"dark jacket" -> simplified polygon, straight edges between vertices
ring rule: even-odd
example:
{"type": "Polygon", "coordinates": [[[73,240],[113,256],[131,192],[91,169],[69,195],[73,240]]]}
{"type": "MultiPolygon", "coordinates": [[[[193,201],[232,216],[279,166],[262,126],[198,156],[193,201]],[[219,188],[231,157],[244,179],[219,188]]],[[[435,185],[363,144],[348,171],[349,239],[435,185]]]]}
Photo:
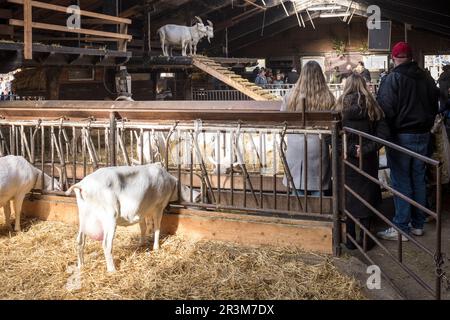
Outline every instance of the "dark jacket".
{"type": "Polygon", "coordinates": [[[371,76],[370,71],[364,68],[360,75],[368,82],[371,82],[371,76]]]}
{"type": "Polygon", "coordinates": [[[290,84],[294,84],[298,81],[299,77],[299,73],[297,72],[290,71],[289,73],[288,71],[287,78],[287,83],[290,84]]]}
{"type": "Polygon", "coordinates": [[[449,101],[450,77],[450,71],[445,71],[447,72],[442,73],[439,78],[438,80],[440,92],[440,96],[441,106],[440,105],[441,110],[444,110],[450,107],[449,105],[449,101]]]}
{"type": "MultiPolygon", "coordinates": [[[[386,140],[389,139],[390,133],[389,127],[384,119],[379,121],[370,121],[367,111],[365,98],[363,97],[358,101],[358,94],[352,94],[345,97],[344,102],[344,108],[342,114],[342,120],[343,126],[352,128],[386,140]]],[[[361,197],[375,207],[381,202],[381,190],[379,186],[368,179],[348,166],[345,167],[345,180],[346,184],[361,197]]],[[[382,146],[374,141],[363,138],[362,143],[361,151],[363,162],[363,168],[364,172],[377,179],[379,166],[378,151],[382,146]]],[[[372,215],[371,211],[361,202],[349,192],[346,192],[345,208],[357,218],[367,218],[372,215]]],[[[360,144],[358,135],[347,133],[347,160],[355,166],[359,168],[359,158],[357,158],[356,145],[360,144]]]]}
{"type": "Polygon", "coordinates": [[[377,97],[379,103],[385,113],[387,121],[393,133],[424,133],[429,132],[434,123],[435,117],[438,111],[438,103],[439,93],[433,79],[414,62],[411,62],[400,65],[393,69],[391,73],[387,75],[380,85],[377,97]]]}

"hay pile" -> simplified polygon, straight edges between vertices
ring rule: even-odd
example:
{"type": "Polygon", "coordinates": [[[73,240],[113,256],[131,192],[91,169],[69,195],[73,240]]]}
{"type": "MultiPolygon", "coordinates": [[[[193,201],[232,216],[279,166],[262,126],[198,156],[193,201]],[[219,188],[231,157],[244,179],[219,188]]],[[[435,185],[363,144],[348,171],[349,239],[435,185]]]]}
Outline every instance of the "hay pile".
{"type": "Polygon", "coordinates": [[[309,254],[293,249],[250,248],[210,241],[190,241],[177,236],[170,236],[164,239],[161,248],[158,252],[149,252],[147,248],[138,247],[138,235],[130,232],[125,228],[119,228],[114,243],[114,257],[118,271],[113,274],[107,274],[100,243],[87,240],[85,252],[85,267],[81,274],[81,282],[76,282],[76,256],[75,245],[76,227],[56,222],[45,222],[30,220],[24,221],[24,231],[18,235],[9,233],[0,217],[0,299],[364,299],[356,281],[339,273],[329,260],[322,256],[309,254]]]}

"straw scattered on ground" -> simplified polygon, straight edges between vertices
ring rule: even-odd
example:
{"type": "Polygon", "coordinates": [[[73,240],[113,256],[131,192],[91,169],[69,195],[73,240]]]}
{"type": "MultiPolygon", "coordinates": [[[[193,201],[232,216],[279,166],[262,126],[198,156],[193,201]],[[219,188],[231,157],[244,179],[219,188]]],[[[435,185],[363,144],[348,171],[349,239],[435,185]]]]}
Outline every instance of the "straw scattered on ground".
{"type": "Polygon", "coordinates": [[[148,247],[138,247],[138,235],[123,228],[119,228],[114,243],[114,257],[118,272],[111,274],[107,273],[100,243],[88,240],[85,249],[85,266],[79,275],[75,267],[76,261],[75,239],[77,227],[57,222],[46,222],[31,220],[23,221],[24,231],[18,234],[9,233],[0,217],[0,299],[363,299],[360,288],[356,280],[338,272],[329,257],[307,253],[294,249],[284,249],[245,247],[212,241],[193,241],[177,236],[169,236],[163,239],[161,248],[158,252],[149,251],[148,247]]]}

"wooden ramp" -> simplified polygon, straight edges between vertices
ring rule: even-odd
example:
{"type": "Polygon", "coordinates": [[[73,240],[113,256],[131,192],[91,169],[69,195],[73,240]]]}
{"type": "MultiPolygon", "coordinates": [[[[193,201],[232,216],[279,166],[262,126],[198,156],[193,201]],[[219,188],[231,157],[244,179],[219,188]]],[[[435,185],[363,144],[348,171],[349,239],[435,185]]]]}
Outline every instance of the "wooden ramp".
{"type": "Polygon", "coordinates": [[[209,58],[204,56],[192,56],[192,64],[199,69],[207,73],[217,79],[239,91],[251,98],[257,101],[272,101],[281,100],[281,98],[274,95],[264,90],[260,87],[250,82],[239,75],[230,70],[226,67],[217,62],[213,58],[209,58]]]}

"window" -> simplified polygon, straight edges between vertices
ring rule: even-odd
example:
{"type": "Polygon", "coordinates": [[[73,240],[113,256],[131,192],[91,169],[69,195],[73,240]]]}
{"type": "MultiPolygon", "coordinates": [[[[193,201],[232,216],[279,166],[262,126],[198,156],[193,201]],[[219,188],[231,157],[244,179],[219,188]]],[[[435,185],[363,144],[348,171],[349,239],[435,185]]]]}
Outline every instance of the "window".
{"type": "Polygon", "coordinates": [[[442,72],[442,67],[445,65],[450,64],[450,54],[446,55],[425,55],[424,60],[424,67],[428,69],[435,80],[437,80],[442,72]]]}
{"type": "Polygon", "coordinates": [[[372,71],[387,70],[389,66],[388,55],[386,54],[384,55],[372,55],[364,56],[363,59],[364,64],[366,69],[372,71]]]}
{"type": "Polygon", "coordinates": [[[171,78],[175,78],[175,73],[160,73],[160,78],[164,79],[171,78]]]}
{"type": "MultiPolygon", "coordinates": [[[[325,71],[325,57],[323,56],[306,56],[301,58],[301,65],[302,67],[307,63],[310,61],[316,61],[321,67],[324,73],[325,71]]],[[[301,70],[296,70],[299,71],[301,70]]]]}

